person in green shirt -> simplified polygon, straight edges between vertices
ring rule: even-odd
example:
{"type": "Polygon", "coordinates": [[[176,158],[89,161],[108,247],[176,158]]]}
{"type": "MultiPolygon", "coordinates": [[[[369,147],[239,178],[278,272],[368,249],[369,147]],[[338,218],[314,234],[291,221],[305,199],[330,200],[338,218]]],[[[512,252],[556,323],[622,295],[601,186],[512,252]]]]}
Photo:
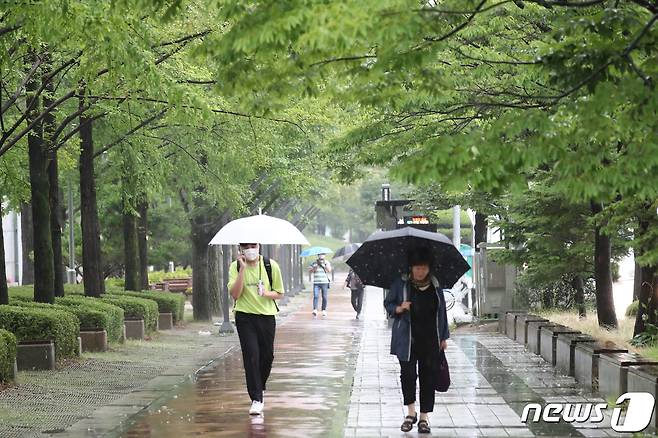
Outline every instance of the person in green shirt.
{"type": "Polygon", "coordinates": [[[271,280],[270,280],[264,258],[260,255],[260,245],[255,243],[240,243],[240,256],[230,265],[229,274],[228,289],[235,302],[234,310],[236,326],[239,337],[243,358],[247,388],[252,404],[248,414],[260,415],[264,409],[263,393],[266,387],[266,383],[271,371],[274,355],[274,343],[276,323],[275,316],[278,311],[275,301],[283,297],[284,289],[280,268],[274,260],[270,260],[271,270],[271,280]]]}

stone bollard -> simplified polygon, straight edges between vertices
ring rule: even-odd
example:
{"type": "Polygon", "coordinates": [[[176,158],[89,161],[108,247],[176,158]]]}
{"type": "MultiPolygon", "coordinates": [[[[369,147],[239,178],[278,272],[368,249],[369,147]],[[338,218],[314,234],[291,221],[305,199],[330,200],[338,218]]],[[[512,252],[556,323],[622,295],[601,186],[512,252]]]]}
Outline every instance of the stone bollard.
{"type": "Polygon", "coordinates": [[[627,393],[628,370],[631,365],[658,365],[658,360],[649,359],[638,354],[628,353],[604,353],[600,355],[598,372],[599,376],[599,391],[602,396],[616,399],[622,394],[627,393]]]}
{"type": "Polygon", "coordinates": [[[23,341],[18,343],[17,348],[17,358],[16,356],[17,367],[18,371],[51,370],[55,369],[55,346],[53,341],[49,340],[43,340],[39,341],[23,341]]]}
{"type": "Polygon", "coordinates": [[[173,329],[174,326],[173,321],[173,314],[171,313],[159,313],[158,324],[158,330],[168,330],[173,329]]]}
{"type": "Polygon", "coordinates": [[[80,335],[82,343],[82,352],[100,352],[107,351],[108,347],[107,332],[103,329],[91,329],[89,330],[81,330],[80,335]]]}
{"type": "Polygon", "coordinates": [[[576,333],[558,333],[556,348],[556,360],[555,364],[557,369],[564,374],[570,376],[574,376],[575,370],[575,348],[578,343],[587,342],[594,343],[596,340],[589,335],[576,333]]]}
{"type": "Polygon", "coordinates": [[[540,353],[543,358],[549,363],[554,366],[556,365],[556,356],[557,338],[559,333],[580,334],[580,332],[565,326],[557,325],[559,326],[545,326],[541,328],[540,333],[541,338],[540,353]]]}
{"type": "Polygon", "coordinates": [[[516,341],[523,345],[527,345],[528,333],[528,328],[527,323],[533,321],[548,322],[548,320],[544,318],[535,315],[527,314],[519,314],[516,319],[516,341]]]}
{"type": "Polygon", "coordinates": [[[507,314],[512,313],[518,313],[522,314],[527,312],[526,311],[516,309],[518,310],[508,310],[501,314],[499,314],[498,323],[498,331],[503,334],[507,334],[509,337],[509,333],[507,331],[507,314]]]}
{"type": "Polygon", "coordinates": [[[144,339],[145,335],[145,328],[143,319],[129,320],[127,319],[124,321],[126,337],[128,339],[136,339],[140,340],[144,339]]]}

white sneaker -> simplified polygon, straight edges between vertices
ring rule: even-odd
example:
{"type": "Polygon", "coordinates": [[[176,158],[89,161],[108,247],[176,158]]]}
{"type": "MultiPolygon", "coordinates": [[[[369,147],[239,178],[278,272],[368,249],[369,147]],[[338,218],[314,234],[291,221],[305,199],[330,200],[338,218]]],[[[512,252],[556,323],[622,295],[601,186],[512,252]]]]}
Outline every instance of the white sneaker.
{"type": "Polygon", "coordinates": [[[317,316],[318,312],[317,308],[316,310],[315,308],[312,312],[313,316],[317,316]]]}
{"type": "Polygon", "coordinates": [[[327,316],[327,311],[325,310],[322,311],[322,316],[325,317],[327,316]]]}
{"type": "Polygon", "coordinates": [[[264,403],[259,401],[254,400],[249,411],[250,416],[251,415],[260,415],[262,412],[264,407],[264,403]]]}

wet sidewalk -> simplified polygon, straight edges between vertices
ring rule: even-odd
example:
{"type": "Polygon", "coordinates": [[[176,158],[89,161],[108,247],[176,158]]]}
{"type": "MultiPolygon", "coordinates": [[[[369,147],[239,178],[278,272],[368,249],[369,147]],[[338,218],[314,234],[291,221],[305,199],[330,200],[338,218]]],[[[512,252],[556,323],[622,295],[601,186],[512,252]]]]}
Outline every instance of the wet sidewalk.
{"type": "MultiPolygon", "coordinates": [[[[119,432],[114,436],[129,437],[179,437],[196,436],[219,437],[395,437],[418,436],[416,429],[404,435],[399,429],[404,414],[399,378],[399,363],[389,352],[390,334],[382,306],[382,291],[377,289],[367,290],[363,319],[355,320],[349,300],[349,290],[340,289],[337,281],[329,294],[328,318],[311,316],[311,294],[307,292],[295,298],[302,301],[290,315],[278,324],[275,346],[275,359],[265,398],[264,416],[251,417],[247,414],[250,402],[246,393],[240,350],[234,351],[198,374],[196,381],[182,387],[166,401],[151,407],[134,417],[130,428],[119,432]]],[[[520,417],[525,404],[535,402],[544,406],[549,402],[596,403],[604,401],[578,389],[573,378],[561,376],[540,357],[524,351],[523,347],[498,333],[452,333],[447,353],[452,383],[448,393],[438,394],[434,411],[430,416],[433,437],[462,437],[493,436],[497,437],[568,436],[603,437],[620,435],[611,430],[609,413],[602,424],[523,424],[520,417]]]]}
{"type": "MultiPolygon", "coordinates": [[[[521,417],[525,404],[534,402],[544,406],[548,403],[604,403],[605,401],[579,389],[573,378],[562,376],[540,357],[524,350],[523,346],[496,332],[465,334],[453,331],[446,353],[451,375],[451,385],[447,393],[437,393],[434,411],[428,416],[434,437],[488,437],[577,436],[589,437],[630,436],[617,433],[610,427],[610,414],[606,412],[606,419],[601,423],[584,423],[580,424],[554,423],[523,424],[521,417]]],[[[415,428],[407,435],[399,430],[405,413],[399,380],[399,364],[396,358],[390,355],[390,335],[380,299],[370,299],[366,304],[366,317],[352,394],[345,437],[418,436],[415,428]]],[[[382,293],[368,295],[373,298],[380,298],[382,293]]]]}
{"type": "Polygon", "coordinates": [[[329,293],[328,317],[312,316],[311,295],[308,291],[294,298],[304,300],[303,304],[283,321],[277,321],[274,364],[264,399],[265,409],[263,416],[251,417],[247,413],[251,403],[246,391],[241,353],[238,349],[204,371],[198,373],[197,381],[184,387],[163,405],[153,406],[135,418],[133,426],[118,435],[124,437],[179,437],[194,436],[219,437],[323,437],[343,435],[349,409],[351,385],[359,350],[362,321],[356,321],[350,302],[349,291],[341,289],[342,279],[337,277],[329,293]]]}

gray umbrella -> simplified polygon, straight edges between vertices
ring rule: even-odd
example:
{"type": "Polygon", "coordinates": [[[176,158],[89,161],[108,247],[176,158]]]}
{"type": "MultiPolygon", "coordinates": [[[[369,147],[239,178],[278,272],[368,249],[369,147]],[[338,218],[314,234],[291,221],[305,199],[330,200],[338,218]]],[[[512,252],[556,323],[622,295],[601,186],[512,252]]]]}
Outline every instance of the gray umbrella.
{"type": "Polygon", "coordinates": [[[333,259],[336,260],[344,260],[350,257],[360,246],[360,244],[355,243],[351,243],[338,249],[334,254],[333,259]]]}
{"type": "Polygon", "coordinates": [[[397,230],[376,232],[369,236],[356,252],[349,257],[347,263],[357,274],[365,284],[385,288],[389,288],[395,279],[408,272],[409,268],[407,255],[410,249],[418,247],[428,247],[434,256],[435,266],[433,273],[439,281],[441,288],[450,289],[464,273],[471,268],[459,251],[445,235],[438,233],[425,231],[410,227],[405,227],[397,230]]]}

